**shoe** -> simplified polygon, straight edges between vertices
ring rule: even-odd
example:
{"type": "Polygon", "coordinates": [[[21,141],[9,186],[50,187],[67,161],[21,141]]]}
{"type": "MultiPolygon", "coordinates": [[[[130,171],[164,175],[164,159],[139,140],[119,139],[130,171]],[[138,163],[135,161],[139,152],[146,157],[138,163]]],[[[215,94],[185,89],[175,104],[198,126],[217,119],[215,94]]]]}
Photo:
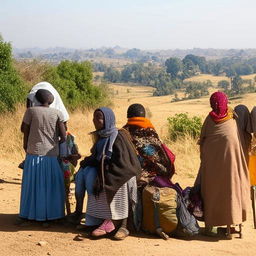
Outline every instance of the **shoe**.
{"type": "Polygon", "coordinates": [[[118,240],[124,240],[128,235],[129,237],[129,231],[124,227],[120,227],[114,236],[115,239],[118,240]]]}
{"type": "Polygon", "coordinates": [[[14,223],[14,225],[20,226],[21,225],[28,222],[28,219],[23,218],[19,217],[17,217],[14,223]]]}
{"type": "Polygon", "coordinates": [[[203,235],[210,237],[217,237],[218,233],[217,235],[217,229],[212,227],[206,227],[204,230],[204,231],[203,235]]]}
{"type": "Polygon", "coordinates": [[[24,169],[25,161],[21,162],[18,166],[18,168],[23,169],[24,169]]]}
{"type": "Polygon", "coordinates": [[[82,218],[83,218],[83,215],[84,214],[75,212],[71,214],[66,216],[66,220],[70,223],[74,224],[75,225],[79,225],[82,218]]]}
{"type": "Polygon", "coordinates": [[[92,236],[97,237],[103,236],[107,234],[108,233],[113,232],[111,231],[115,230],[115,227],[112,221],[110,220],[104,220],[104,222],[96,229],[92,232],[92,236]]]}

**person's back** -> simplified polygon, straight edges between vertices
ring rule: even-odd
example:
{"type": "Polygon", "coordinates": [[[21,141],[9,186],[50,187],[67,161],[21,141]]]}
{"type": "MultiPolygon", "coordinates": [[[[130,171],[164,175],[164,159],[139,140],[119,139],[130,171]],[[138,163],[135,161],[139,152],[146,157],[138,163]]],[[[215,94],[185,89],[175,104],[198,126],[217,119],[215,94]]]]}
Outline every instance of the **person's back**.
{"type": "Polygon", "coordinates": [[[61,113],[58,109],[48,108],[37,106],[39,107],[32,107],[28,109],[25,114],[23,122],[30,125],[30,130],[28,138],[28,142],[27,153],[29,154],[38,155],[59,156],[59,146],[58,135],[59,131],[57,125],[58,121],[64,121],[61,113]]]}
{"type": "Polygon", "coordinates": [[[128,107],[127,114],[128,122],[124,127],[130,134],[134,145],[139,155],[139,159],[143,170],[141,180],[140,178],[140,183],[144,185],[148,183],[156,176],[163,176],[171,178],[174,172],[174,165],[167,156],[162,146],[162,143],[156,131],[150,121],[150,120],[145,117],[145,108],[140,104],[133,104],[128,107]]]}
{"type": "Polygon", "coordinates": [[[242,148],[235,115],[232,109],[228,108],[228,100],[226,95],[221,92],[215,92],[210,98],[212,110],[206,118],[201,131],[200,140],[200,156],[201,160],[200,169],[195,183],[200,186],[204,209],[204,218],[207,234],[211,235],[212,227],[228,225],[227,232],[230,232],[230,226],[234,224],[240,224],[246,220],[246,215],[249,198],[249,194],[248,171],[246,162],[242,148]]]}
{"type": "Polygon", "coordinates": [[[16,223],[19,224],[25,221],[30,220],[44,221],[58,219],[64,217],[64,201],[65,197],[64,192],[64,186],[63,173],[60,167],[57,157],[59,153],[58,147],[58,143],[65,142],[66,138],[63,120],[61,113],[55,109],[50,109],[49,106],[53,101],[54,97],[49,91],[41,89],[37,91],[35,96],[41,104],[40,106],[27,109],[22,122],[21,129],[24,135],[23,143],[23,147],[26,153],[26,158],[24,163],[21,192],[20,211],[19,218],[16,223]]]}

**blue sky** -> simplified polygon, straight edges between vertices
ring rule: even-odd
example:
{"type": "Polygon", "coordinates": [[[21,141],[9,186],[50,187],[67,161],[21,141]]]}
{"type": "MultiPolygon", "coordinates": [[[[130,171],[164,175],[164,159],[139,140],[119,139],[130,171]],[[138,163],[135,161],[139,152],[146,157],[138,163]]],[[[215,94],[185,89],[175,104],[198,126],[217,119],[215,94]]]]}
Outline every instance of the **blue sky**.
{"type": "Polygon", "coordinates": [[[112,47],[117,45],[128,48],[153,49],[174,49],[179,48],[184,49],[197,47],[204,48],[256,48],[256,35],[255,31],[256,19],[256,0],[250,0],[132,0],[100,0],[0,0],[0,32],[5,40],[12,42],[13,46],[18,48],[33,47],[40,47],[44,48],[57,46],[75,48],[95,48],[103,46],[112,47]]]}

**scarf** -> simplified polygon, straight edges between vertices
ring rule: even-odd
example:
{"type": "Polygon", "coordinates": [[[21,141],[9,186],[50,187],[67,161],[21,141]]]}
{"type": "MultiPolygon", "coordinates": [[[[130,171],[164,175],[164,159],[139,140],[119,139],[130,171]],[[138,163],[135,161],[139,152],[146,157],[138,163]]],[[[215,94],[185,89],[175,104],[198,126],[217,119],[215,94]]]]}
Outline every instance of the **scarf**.
{"type": "Polygon", "coordinates": [[[232,108],[228,108],[228,111],[226,116],[222,118],[214,120],[215,123],[221,123],[233,118],[234,114],[234,112],[232,108]]]}
{"type": "Polygon", "coordinates": [[[50,83],[46,82],[41,82],[32,87],[32,88],[27,97],[32,103],[32,106],[38,106],[42,104],[38,102],[35,97],[36,92],[40,89],[44,89],[50,91],[54,97],[54,100],[53,103],[48,107],[57,109],[62,113],[63,117],[63,121],[65,122],[68,121],[69,117],[69,115],[58,92],[57,91],[50,83]]]}
{"type": "Polygon", "coordinates": [[[104,129],[95,132],[97,133],[99,137],[99,141],[97,143],[96,148],[97,154],[96,158],[100,161],[101,160],[103,156],[105,156],[110,159],[112,154],[113,149],[113,145],[118,134],[118,130],[115,125],[115,116],[113,112],[110,108],[103,107],[98,109],[95,111],[100,111],[103,113],[104,117],[104,129]]]}
{"type": "Polygon", "coordinates": [[[137,126],[143,128],[153,128],[154,130],[154,127],[150,121],[150,120],[144,117],[131,117],[133,118],[128,118],[128,121],[126,125],[132,125],[137,126]]]}

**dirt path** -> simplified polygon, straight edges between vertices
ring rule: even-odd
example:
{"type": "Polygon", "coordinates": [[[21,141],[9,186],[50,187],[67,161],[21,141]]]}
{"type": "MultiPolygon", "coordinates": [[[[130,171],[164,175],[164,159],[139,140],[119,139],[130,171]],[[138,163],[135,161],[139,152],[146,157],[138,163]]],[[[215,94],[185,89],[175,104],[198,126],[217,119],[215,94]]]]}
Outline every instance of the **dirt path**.
{"type": "MultiPolygon", "coordinates": [[[[0,255],[58,255],[62,256],[91,255],[100,255],[187,255],[191,256],[196,255],[255,255],[256,247],[256,230],[253,229],[252,216],[249,216],[249,221],[246,222],[244,228],[244,236],[243,240],[235,238],[232,240],[218,240],[201,236],[191,240],[186,240],[170,239],[166,241],[156,238],[143,235],[137,236],[130,236],[124,241],[119,242],[104,238],[100,240],[91,240],[85,237],[80,241],[76,241],[79,234],[73,227],[57,224],[45,228],[37,224],[25,227],[18,227],[13,225],[18,212],[21,181],[21,171],[16,167],[17,163],[1,159],[0,180],[0,255]],[[37,245],[39,241],[46,241],[46,245],[42,246],[37,245]]],[[[189,180],[181,180],[183,184],[193,182],[189,180]]]]}

